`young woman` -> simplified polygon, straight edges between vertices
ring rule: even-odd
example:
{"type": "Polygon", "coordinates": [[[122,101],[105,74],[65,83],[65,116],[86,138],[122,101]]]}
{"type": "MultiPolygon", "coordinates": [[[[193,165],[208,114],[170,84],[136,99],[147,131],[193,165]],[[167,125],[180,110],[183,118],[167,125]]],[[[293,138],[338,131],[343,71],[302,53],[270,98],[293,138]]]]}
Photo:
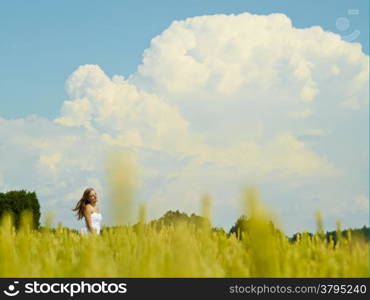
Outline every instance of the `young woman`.
{"type": "Polygon", "coordinates": [[[77,215],[78,220],[85,218],[85,227],[80,229],[82,234],[93,233],[100,234],[100,225],[102,217],[100,212],[100,208],[96,204],[98,200],[96,192],[93,188],[87,188],[84,192],[82,198],[78,202],[76,206],[72,211],[77,211],[76,217],[77,215]]]}

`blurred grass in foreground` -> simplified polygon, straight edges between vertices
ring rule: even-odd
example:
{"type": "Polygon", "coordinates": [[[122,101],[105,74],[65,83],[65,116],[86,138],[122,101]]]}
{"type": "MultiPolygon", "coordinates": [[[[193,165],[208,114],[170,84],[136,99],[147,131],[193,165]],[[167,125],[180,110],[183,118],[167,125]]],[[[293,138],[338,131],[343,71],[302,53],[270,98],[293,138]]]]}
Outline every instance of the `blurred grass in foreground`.
{"type": "MultiPolygon", "coordinates": [[[[181,222],[156,228],[145,221],[146,210],[144,206],[140,206],[138,226],[124,226],[104,229],[100,235],[84,236],[60,226],[53,232],[46,227],[39,231],[32,229],[32,218],[26,212],[22,217],[21,228],[16,232],[10,215],[6,215],[2,218],[0,226],[0,277],[369,277],[369,253],[368,242],[350,235],[346,237],[338,235],[337,243],[323,238],[320,215],[317,216],[318,230],[314,236],[304,233],[292,242],[278,229],[271,224],[269,215],[262,206],[255,189],[249,189],[243,195],[246,205],[248,220],[244,230],[240,234],[240,238],[235,234],[228,235],[220,231],[212,231],[210,222],[205,222],[200,226],[181,222]]],[[[210,218],[210,198],[207,194],[202,200],[204,218],[210,218]]]]}

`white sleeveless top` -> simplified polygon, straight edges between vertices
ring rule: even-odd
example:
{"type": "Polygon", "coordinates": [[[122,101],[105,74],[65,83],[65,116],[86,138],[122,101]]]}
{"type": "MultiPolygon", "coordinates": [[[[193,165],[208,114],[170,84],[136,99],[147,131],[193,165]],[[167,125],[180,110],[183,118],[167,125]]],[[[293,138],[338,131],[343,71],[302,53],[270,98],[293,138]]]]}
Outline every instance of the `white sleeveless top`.
{"type": "MultiPolygon", "coordinates": [[[[92,226],[96,231],[97,234],[100,234],[101,225],[100,225],[102,218],[102,217],[101,213],[93,212],[91,215],[91,220],[92,226]]],[[[82,234],[86,234],[90,233],[88,229],[86,224],[85,223],[85,227],[81,228],[81,232],[82,234]]]]}

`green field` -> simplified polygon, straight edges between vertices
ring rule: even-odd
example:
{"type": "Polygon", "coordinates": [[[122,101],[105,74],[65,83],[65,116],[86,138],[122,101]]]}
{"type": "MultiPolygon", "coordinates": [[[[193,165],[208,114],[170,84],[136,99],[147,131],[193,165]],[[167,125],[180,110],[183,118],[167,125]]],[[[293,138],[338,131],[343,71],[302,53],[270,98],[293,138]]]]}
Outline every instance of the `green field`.
{"type": "Polygon", "coordinates": [[[124,226],[112,228],[104,228],[101,235],[84,236],[59,225],[54,231],[44,227],[40,230],[31,229],[30,216],[25,215],[22,220],[22,225],[19,230],[14,229],[10,216],[3,217],[0,227],[0,277],[369,277],[369,249],[367,240],[349,234],[344,238],[338,229],[337,241],[325,239],[318,218],[318,229],[315,235],[311,236],[307,233],[302,233],[294,243],[288,239],[285,234],[269,223],[268,215],[255,199],[249,199],[248,224],[239,236],[212,229],[209,222],[198,225],[180,222],[159,227],[145,221],[143,213],[140,222],[134,226],[124,226]]]}

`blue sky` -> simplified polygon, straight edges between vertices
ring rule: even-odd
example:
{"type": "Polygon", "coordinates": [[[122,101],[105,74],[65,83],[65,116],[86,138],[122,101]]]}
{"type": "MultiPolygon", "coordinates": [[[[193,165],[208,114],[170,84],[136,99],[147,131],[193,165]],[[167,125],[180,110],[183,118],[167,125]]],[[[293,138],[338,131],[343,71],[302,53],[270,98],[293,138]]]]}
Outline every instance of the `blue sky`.
{"type": "MultiPolygon", "coordinates": [[[[199,211],[199,200],[203,192],[210,192],[213,200],[213,220],[215,225],[229,228],[240,214],[240,193],[246,183],[256,182],[263,200],[281,217],[284,229],[289,233],[304,229],[315,230],[314,212],[319,209],[323,210],[327,228],[332,229],[339,218],[346,227],[368,225],[368,158],[369,148],[368,113],[369,1],[232,1],[0,1],[0,191],[23,188],[37,191],[44,214],[48,211],[55,212],[55,220],[75,228],[82,226],[73,217],[70,210],[86,186],[94,186],[102,200],[109,198],[103,159],[112,147],[122,147],[134,154],[140,167],[139,200],[147,204],[152,217],[158,217],[169,209],[179,209],[190,213],[199,211]]],[[[105,219],[109,225],[108,200],[102,202],[105,219]]]]}
{"type": "Polygon", "coordinates": [[[281,12],[289,15],[295,27],[301,28],[319,25],[325,30],[346,35],[360,29],[360,37],[355,41],[361,43],[365,53],[369,54],[368,25],[369,0],[345,1],[323,1],[319,0],[307,1],[266,1],[260,0],[250,1],[218,1],[105,1],[18,1],[14,1],[2,1],[0,5],[0,38],[2,42],[0,49],[0,115],[9,118],[25,117],[30,114],[37,114],[47,117],[54,118],[59,114],[60,106],[66,98],[64,87],[64,81],[77,66],[84,64],[99,64],[109,76],[116,74],[127,76],[133,73],[141,62],[143,51],[149,46],[150,40],[170,25],[172,21],[207,14],[237,14],[243,12],[262,14],[281,12]],[[336,26],[336,20],[340,17],[347,17],[350,22],[349,28],[345,31],[340,31],[336,26]],[[359,9],[359,15],[348,15],[348,9],[359,9]]]}

